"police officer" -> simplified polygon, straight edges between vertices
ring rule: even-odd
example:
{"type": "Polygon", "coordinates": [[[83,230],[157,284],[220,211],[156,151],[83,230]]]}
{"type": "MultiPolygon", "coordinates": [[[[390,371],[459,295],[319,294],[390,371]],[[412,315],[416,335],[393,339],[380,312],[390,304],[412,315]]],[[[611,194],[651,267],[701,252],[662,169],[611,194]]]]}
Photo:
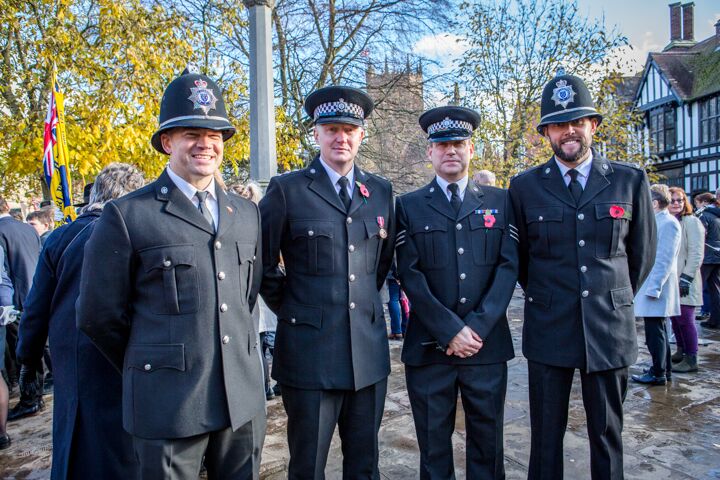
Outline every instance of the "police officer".
{"type": "Polygon", "coordinates": [[[652,267],[656,238],[656,231],[647,178],[643,170],[626,164],[609,161],[590,147],[595,131],[602,120],[582,79],[560,72],[544,87],[538,131],[551,143],[554,155],[548,162],[518,175],[510,183],[510,194],[518,224],[520,243],[519,280],[526,294],[523,334],[523,353],[528,360],[531,427],[531,449],[528,479],[560,479],[563,475],[563,437],[567,426],[569,397],[575,368],[579,369],[591,448],[591,475],[593,479],[623,479],[622,440],[622,405],[627,390],[628,368],[637,358],[637,342],[632,302],[635,294],[652,267]]]}
{"type": "Polygon", "coordinates": [[[107,204],[85,248],[85,256],[77,308],[78,326],[123,375],[123,425],[132,436],[143,479],[197,479],[203,457],[210,479],[257,479],[265,424],[262,366],[257,349],[257,327],[251,315],[261,277],[259,210],[252,202],[224,192],[213,178],[223,158],[224,142],[236,132],[228,120],[220,89],[207,75],[186,71],[168,85],[161,102],[159,127],[150,140],[155,149],[170,156],[168,166],[154,183],[107,204]]]}
{"type": "Polygon", "coordinates": [[[424,187],[398,198],[396,204],[398,274],[412,307],[402,354],[411,406],[421,453],[420,479],[454,479],[453,453],[451,438],[454,429],[457,398],[459,389],[465,410],[467,479],[504,479],[503,450],[503,417],[507,378],[506,362],[513,357],[513,348],[506,313],[516,283],[518,263],[517,234],[507,192],[501,189],[469,182],[468,167],[475,150],[470,136],[481,120],[475,111],[455,105],[430,109],[420,117],[420,125],[428,135],[427,153],[436,174],[435,179],[424,187]]]}
{"type": "Polygon", "coordinates": [[[337,424],[342,443],[344,478],[379,478],[377,436],[383,412],[387,381],[390,369],[387,333],[379,291],[390,269],[394,246],[394,223],[391,185],[386,180],[357,168],[354,161],[364,134],[364,120],[373,109],[373,102],[365,93],[354,88],[331,86],[314,91],[305,100],[305,110],[315,123],[314,136],[321,153],[305,169],[272,178],[261,203],[265,271],[262,292],[267,304],[278,316],[272,376],[281,384],[283,401],[288,417],[289,479],[323,478],[330,441],[337,424]],[[281,255],[284,262],[284,273],[280,265],[281,255]]]}

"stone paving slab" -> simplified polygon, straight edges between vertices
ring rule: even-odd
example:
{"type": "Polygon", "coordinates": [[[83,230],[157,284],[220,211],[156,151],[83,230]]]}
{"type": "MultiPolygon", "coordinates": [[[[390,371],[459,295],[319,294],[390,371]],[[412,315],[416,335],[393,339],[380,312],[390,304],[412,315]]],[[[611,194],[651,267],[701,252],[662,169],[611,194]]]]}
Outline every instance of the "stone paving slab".
{"type": "MultiPolygon", "coordinates": [[[[626,479],[653,480],[720,479],[720,331],[700,331],[704,338],[699,354],[701,371],[696,374],[675,374],[670,384],[663,387],[649,387],[631,383],[625,405],[625,428],[624,432],[625,472],[626,479]]],[[[405,383],[403,366],[400,360],[401,342],[392,341],[391,346],[392,372],[389,380],[385,411],[380,433],[380,471],[383,479],[401,480],[418,478],[419,453],[405,383]]],[[[508,363],[508,388],[505,415],[505,465],[508,480],[526,479],[529,456],[530,429],[529,425],[526,360],[520,355],[523,295],[518,289],[511,304],[509,315],[517,357],[508,363]]],[[[52,396],[45,396],[48,407],[42,414],[8,425],[14,446],[0,453],[0,478],[15,479],[48,479],[50,475],[51,445],[51,416],[52,396]]],[[[575,380],[571,393],[568,430],[565,439],[565,478],[572,480],[589,478],[589,451],[579,378],[575,380]]],[[[284,412],[281,399],[268,401],[268,428],[263,451],[262,478],[270,480],[286,479],[287,449],[284,412]]],[[[458,479],[465,479],[464,456],[465,431],[461,405],[458,401],[458,417],[453,441],[458,479]]],[[[339,439],[336,434],[331,447],[326,474],[328,480],[340,479],[342,475],[342,457],[339,439]]],[[[631,373],[638,373],[649,364],[649,356],[644,344],[642,322],[638,322],[640,356],[637,364],[631,368],[631,373]]]]}

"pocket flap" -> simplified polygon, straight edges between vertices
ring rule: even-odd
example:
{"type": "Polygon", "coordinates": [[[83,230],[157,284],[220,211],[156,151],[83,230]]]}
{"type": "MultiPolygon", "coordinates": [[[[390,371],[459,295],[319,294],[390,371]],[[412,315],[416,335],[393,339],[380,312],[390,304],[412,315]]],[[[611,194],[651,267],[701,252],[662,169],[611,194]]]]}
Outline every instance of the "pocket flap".
{"type": "Polygon", "coordinates": [[[529,288],[526,293],[526,298],[527,302],[535,305],[539,305],[547,308],[551,307],[552,291],[548,290],[540,289],[529,288]]]}
{"type": "Polygon", "coordinates": [[[293,326],[302,325],[309,325],[314,327],[320,329],[322,325],[322,308],[320,307],[288,303],[286,302],[281,306],[278,319],[287,323],[293,326]]]}
{"type": "Polygon", "coordinates": [[[470,229],[475,230],[480,228],[497,229],[503,229],[505,225],[504,224],[504,218],[497,214],[492,214],[495,220],[488,223],[493,223],[490,225],[486,225],[485,216],[481,214],[474,213],[469,216],[470,229]]]}
{"type": "Polygon", "coordinates": [[[237,242],[237,249],[238,253],[239,263],[250,261],[251,262],[255,260],[255,253],[256,247],[252,244],[246,244],[237,242]]]}
{"type": "Polygon", "coordinates": [[[323,236],[331,238],[333,237],[333,228],[331,222],[315,221],[310,221],[305,220],[301,221],[294,221],[290,222],[290,232],[293,239],[302,238],[302,237],[309,238],[319,236],[323,236]]]}
{"type": "Polygon", "coordinates": [[[366,219],[364,222],[366,230],[367,236],[369,238],[380,235],[379,234],[379,230],[380,228],[376,221],[366,219]]]}
{"type": "Polygon", "coordinates": [[[597,219],[612,218],[620,218],[630,220],[632,220],[632,203],[616,202],[604,202],[595,204],[596,217],[597,219]]]}
{"type": "Polygon", "coordinates": [[[170,245],[155,247],[138,252],[143,266],[146,272],[155,269],[171,269],[178,265],[196,266],[194,245],[190,244],[184,245],[170,245]]]}
{"type": "Polygon", "coordinates": [[[616,310],[621,307],[626,306],[631,306],[634,302],[634,297],[632,287],[628,286],[629,287],[623,287],[611,290],[610,292],[613,308],[616,310]]]}
{"type": "Polygon", "coordinates": [[[546,206],[544,207],[531,207],[526,209],[526,223],[529,224],[539,222],[562,222],[563,216],[563,206],[546,206]]]}
{"type": "Polygon", "coordinates": [[[138,344],[134,345],[129,345],[126,355],[126,367],[148,372],[151,372],[163,368],[175,369],[181,371],[185,371],[185,365],[184,344],[138,344]]]}
{"type": "Polygon", "coordinates": [[[427,218],[425,219],[418,219],[412,226],[411,233],[415,234],[418,233],[425,233],[429,232],[438,231],[444,232],[447,231],[447,224],[444,220],[440,221],[434,218],[427,218]]]}

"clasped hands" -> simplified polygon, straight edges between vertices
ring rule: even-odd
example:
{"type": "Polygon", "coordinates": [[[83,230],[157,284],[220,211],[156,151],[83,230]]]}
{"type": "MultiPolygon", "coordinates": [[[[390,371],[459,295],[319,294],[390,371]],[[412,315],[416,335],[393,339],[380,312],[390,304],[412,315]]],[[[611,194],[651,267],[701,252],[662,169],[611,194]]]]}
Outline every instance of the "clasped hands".
{"type": "Polygon", "coordinates": [[[476,332],[475,332],[469,327],[465,325],[449,343],[445,354],[449,356],[454,355],[463,358],[471,357],[477,353],[483,346],[483,341],[476,332]]]}

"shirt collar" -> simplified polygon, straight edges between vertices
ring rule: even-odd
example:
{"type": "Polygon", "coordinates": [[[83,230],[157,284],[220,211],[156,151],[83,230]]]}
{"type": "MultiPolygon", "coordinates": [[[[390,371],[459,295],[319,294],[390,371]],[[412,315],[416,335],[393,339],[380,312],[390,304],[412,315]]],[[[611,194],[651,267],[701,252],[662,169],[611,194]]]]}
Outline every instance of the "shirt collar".
{"type": "MultiPolygon", "coordinates": [[[[575,168],[579,175],[585,178],[588,178],[591,170],[593,158],[592,150],[591,149],[588,158],[575,168]]],[[[554,156],[555,161],[559,168],[562,177],[565,178],[567,173],[571,168],[567,166],[561,162],[554,156]]]]}
{"type": "MultiPolygon", "coordinates": [[[[338,181],[342,175],[341,175],[333,169],[324,161],[322,157],[319,157],[321,164],[327,173],[330,179],[333,186],[336,187],[338,181]]],[[[349,188],[352,190],[354,183],[354,166],[350,170],[345,176],[348,180],[349,184],[349,188]]]]}
{"type": "MultiPolygon", "coordinates": [[[[189,199],[192,201],[198,189],[185,180],[174,172],[168,164],[166,170],[168,175],[181,192],[189,199]]],[[[216,186],[214,176],[205,191],[214,199],[217,199],[216,192],[216,186]]]]}
{"type": "Polygon", "coordinates": [[[2,213],[4,214],[0,214],[0,218],[10,217],[11,215],[8,213],[2,213]]]}
{"type": "MultiPolygon", "coordinates": [[[[444,179],[438,175],[436,175],[436,181],[438,185],[446,195],[448,198],[452,195],[448,190],[447,186],[451,183],[444,179]]],[[[467,174],[463,178],[456,182],[452,182],[458,185],[458,194],[462,197],[468,184],[469,178],[467,174]]]]}

